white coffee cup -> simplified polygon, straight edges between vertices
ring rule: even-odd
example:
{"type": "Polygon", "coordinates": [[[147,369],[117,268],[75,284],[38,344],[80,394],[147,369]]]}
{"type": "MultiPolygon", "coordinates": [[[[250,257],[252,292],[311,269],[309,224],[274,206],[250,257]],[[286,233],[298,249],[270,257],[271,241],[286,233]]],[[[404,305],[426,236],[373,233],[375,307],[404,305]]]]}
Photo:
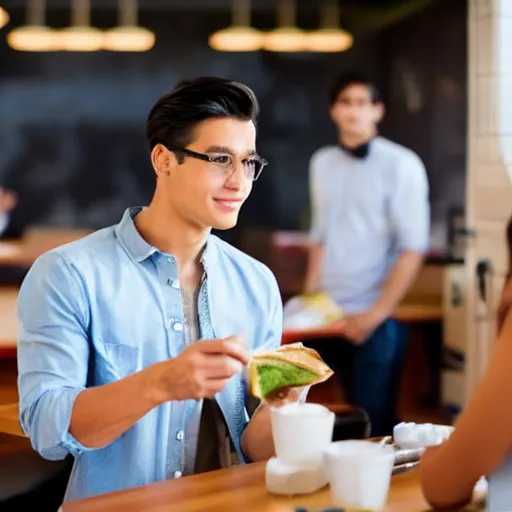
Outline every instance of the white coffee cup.
{"type": "Polygon", "coordinates": [[[335,505],[345,509],[380,511],[384,509],[389,491],[390,483],[395,457],[395,451],[392,445],[382,446],[371,441],[351,440],[335,442],[325,449],[324,453],[325,467],[330,485],[332,501],[335,505]]]}
{"type": "Polygon", "coordinates": [[[332,442],[335,414],[322,405],[310,403],[293,403],[277,408],[271,407],[271,422],[274,444],[277,457],[284,464],[300,467],[318,465],[322,461],[324,449],[332,442]]]}

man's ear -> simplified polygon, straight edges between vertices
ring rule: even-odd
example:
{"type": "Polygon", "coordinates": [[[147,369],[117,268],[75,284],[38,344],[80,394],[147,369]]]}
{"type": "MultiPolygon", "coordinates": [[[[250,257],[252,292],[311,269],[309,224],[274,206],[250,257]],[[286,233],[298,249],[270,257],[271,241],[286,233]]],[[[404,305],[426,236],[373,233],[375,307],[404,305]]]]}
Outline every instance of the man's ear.
{"type": "Polygon", "coordinates": [[[381,122],[384,117],[385,113],[385,107],[383,103],[381,102],[377,102],[374,107],[375,109],[375,121],[377,124],[381,122]]]}
{"type": "Polygon", "coordinates": [[[161,144],[156,144],[151,153],[151,161],[155,172],[158,178],[163,175],[168,176],[173,168],[178,165],[178,162],[175,154],[167,149],[161,144]]]}

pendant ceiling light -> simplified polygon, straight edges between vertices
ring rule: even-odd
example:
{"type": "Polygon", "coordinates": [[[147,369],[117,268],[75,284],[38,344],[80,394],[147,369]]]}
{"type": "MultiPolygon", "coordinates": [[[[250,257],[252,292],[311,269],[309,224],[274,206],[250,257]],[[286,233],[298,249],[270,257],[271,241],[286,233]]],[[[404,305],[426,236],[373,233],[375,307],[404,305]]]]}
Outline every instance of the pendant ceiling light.
{"type": "Polygon", "coordinates": [[[104,39],[104,49],[109,51],[132,52],[142,52],[150,50],[155,45],[155,34],[151,31],[138,25],[138,0],[119,0],[119,26],[110,30],[106,31],[104,39]]]}
{"type": "Polygon", "coordinates": [[[338,0],[324,0],[321,12],[321,28],[316,31],[308,33],[305,42],[306,50],[313,52],[342,52],[347,50],[353,45],[353,36],[345,30],[341,29],[339,25],[340,15],[340,10],[338,0]]]}
{"type": "Polygon", "coordinates": [[[38,52],[59,51],[59,36],[58,32],[45,25],[45,0],[28,0],[26,14],[27,20],[27,24],[11,31],[7,35],[7,42],[11,48],[18,51],[38,52]]]}
{"type": "Polygon", "coordinates": [[[103,49],[104,35],[102,31],[90,25],[90,10],[91,12],[90,0],[72,0],[72,25],[60,31],[61,45],[61,49],[65,51],[78,52],[93,52],[103,49]]]}
{"type": "Polygon", "coordinates": [[[8,13],[5,9],[0,6],[0,29],[2,29],[8,23],[10,18],[8,13]]]}
{"type": "Polygon", "coordinates": [[[278,28],[266,34],[264,38],[263,47],[266,51],[281,52],[299,52],[305,50],[305,45],[306,33],[296,26],[296,9],[295,0],[279,0],[277,11],[278,21],[278,28]]]}
{"type": "Polygon", "coordinates": [[[251,27],[251,4],[250,0],[232,0],[232,26],[214,33],[209,38],[209,44],[211,48],[218,51],[231,52],[247,52],[260,50],[263,42],[263,34],[259,31],[251,27]]]}

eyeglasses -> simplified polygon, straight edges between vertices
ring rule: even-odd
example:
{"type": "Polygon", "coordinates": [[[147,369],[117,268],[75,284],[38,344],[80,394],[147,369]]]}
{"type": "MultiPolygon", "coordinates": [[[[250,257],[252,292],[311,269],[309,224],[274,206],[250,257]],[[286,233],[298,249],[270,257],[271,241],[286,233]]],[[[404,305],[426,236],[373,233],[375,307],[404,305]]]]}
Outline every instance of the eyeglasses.
{"type": "MultiPolygon", "coordinates": [[[[231,154],[208,154],[200,153],[187,149],[173,149],[167,148],[171,151],[206,162],[212,163],[220,169],[226,174],[226,178],[232,175],[236,169],[236,160],[231,154]]],[[[245,177],[255,182],[261,174],[268,162],[259,156],[250,156],[242,160],[242,163],[245,177]]]]}

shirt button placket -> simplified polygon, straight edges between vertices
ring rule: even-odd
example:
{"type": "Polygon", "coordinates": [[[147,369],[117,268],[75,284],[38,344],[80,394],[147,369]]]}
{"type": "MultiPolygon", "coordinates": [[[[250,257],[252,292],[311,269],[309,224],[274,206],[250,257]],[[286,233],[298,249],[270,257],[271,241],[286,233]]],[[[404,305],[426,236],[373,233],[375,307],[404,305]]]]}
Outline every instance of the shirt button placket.
{"type": "Polygon", "coordinates": [[[176,332],[182,332],[184,329],[183,323],[178,319],[177,318],[173,318],[170,322],[172,330],[176,332]]]}
{"type": "MultiPolygon", "coordinates": [[[[166,327],[168,331],[167,340],[171,357],[176,357],[182,347],[184,342],[183,337],[184,326],[180,286],[176,263],[172,257],[166,257],[161,260],[162,279],[161,281],[165,301],[166,327]]],[[[168,458],[166,466],[166,473],[168,478],[179,478],[183,475],[184,461],[184,421],[185,417],[184,402],[172,402],[171,411],[171,419],[169,427],[169,445],[168,458]]]]}

